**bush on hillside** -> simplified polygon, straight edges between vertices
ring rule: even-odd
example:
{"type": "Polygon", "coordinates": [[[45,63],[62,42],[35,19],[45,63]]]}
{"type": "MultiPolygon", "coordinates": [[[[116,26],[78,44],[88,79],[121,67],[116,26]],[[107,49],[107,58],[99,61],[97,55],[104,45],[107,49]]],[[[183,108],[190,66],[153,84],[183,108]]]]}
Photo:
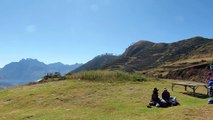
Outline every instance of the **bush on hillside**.
{"type": "Polygon", "coordinates": [[[53,73],[49,73],[42,78],[45,79],[45,80],[51,78],[61,78],[62,76],[60,72],[57,72],[53,73]]]}
{"type": "Polygon", "coordinates": [[[44,76],[42,80],[38,81],[38,83],[40,83],[52,81],[64,80],[67,79],[63,76],[62,76],[60,72],[57,72],[53,73],[48,73],[48,74],[44,76]]]}

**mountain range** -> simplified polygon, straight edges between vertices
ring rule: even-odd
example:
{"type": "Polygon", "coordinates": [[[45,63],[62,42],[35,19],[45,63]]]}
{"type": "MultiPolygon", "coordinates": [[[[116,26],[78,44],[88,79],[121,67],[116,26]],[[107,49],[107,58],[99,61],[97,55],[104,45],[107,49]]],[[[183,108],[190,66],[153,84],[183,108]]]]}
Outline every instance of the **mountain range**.
{"type": "Polygon", "coordinates": [[[192,38],[181,40],[171,43],[156,43],[145,40],[141,40],[133,44],[126,49],[122,55],[116,56],[112,59],[110,59],[111,56],[103,55],[95,58],[82,66],[82,67],[78,68],[78,71],[85,70],[109,69],[110,70],[121,70],[131,72],[140,72],[147,75],[154,76],[166,77],[172,71],[183,69],[191,67],[198,65],[203,64],[207,65],[212,62],[213,58],[213,39],[206,38],[198,36],[192,38]],[[108,62],[99,62],[103,59],[109,59],[108,62]],[[94,64],[99,67],[93,68],[94,64]]]}
{"type": "Polygon", "coordinates": [[[81,66],[83,64],[65,65],[59,62],[58,63],[46,64],[37,60],[38,59],[34,59],[26,58],[28,59],[23,59],[18,62],[13,62],[6,65],[1,69],[0,70],[0,80],[3,82],[14,84],[20,84],[35,81],[42,78],[42,77],[48,73],[56,72],[60,72],[62,75],[67,73],[81,66]]]}
{"type": "Polygon", "coordinates": [[[191,76],[197,75],[196,79],[204,79],[205,75],[210,70],[205,70],[208,68],[208,64],[212,63],[213,57],[213,39],[206,38],[198,36],[192,38],[186,39],[171,43],[156,43],[145,40],[141,40],[133,44],[126,49],[122,54],[118,56],[111,54],[107,54],[99,55],[93,59],[84,64],[65,65],[59,62],[51,64],[46,64],[35,59],[23,59],[18,62],[13,62],[7,65],[0,69],[0,80],[5,83],[1,83],[7,85],[8,83],[17,84],[29,82],[34,81],[39,79],[48,73],[56,72],[60,72],[61,74],[65,74],[69,72],[76,72],[90,70],[101,70],[105,69],[110,70],[119,70],[131,72],[138,72],[150,76],[154,76],[168,78],[172,78],[185,79],[183,78],[191,79],[191,76]],[[195,71],[198,73],[201,71],[196,69],[198,68],[206,69],[199,74],[191,74],[195,71]],[[190,74],[186,71],[191,67],[190,74]],[[181,77],[177,76],[181,73],[181,77]],[[203,66],[201,67],[195,67],[197,66],[203,66]]]}

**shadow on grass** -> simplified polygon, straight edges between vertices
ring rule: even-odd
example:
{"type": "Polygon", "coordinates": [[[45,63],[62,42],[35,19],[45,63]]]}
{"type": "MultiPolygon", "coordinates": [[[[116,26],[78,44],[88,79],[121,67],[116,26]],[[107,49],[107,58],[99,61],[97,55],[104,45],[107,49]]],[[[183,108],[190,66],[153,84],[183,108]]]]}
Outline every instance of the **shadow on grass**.
{"type": "Polygon", "coordinates": [[[207,94],[197,93],[193,94],[193,92],[180,92],[180,93],[194,97],[198,98],[205,99],[209,97],[207,94]]]}

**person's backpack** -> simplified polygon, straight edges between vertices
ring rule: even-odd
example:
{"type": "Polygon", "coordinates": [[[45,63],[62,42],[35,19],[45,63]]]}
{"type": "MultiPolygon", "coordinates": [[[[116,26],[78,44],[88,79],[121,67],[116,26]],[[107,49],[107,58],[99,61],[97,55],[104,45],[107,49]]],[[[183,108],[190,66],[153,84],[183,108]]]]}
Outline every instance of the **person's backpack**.
{"type": "Polygon", "coordinates": [[[180,105],[179,102],[178,102],[176,97],[174,97],[171,99],[170,100],[173,106],[180,105]]]}
{"type": "Polygon", "coordinates": [[[209,104],[213,104],[213,98],[209,98],[208,103],[209,104]]]}

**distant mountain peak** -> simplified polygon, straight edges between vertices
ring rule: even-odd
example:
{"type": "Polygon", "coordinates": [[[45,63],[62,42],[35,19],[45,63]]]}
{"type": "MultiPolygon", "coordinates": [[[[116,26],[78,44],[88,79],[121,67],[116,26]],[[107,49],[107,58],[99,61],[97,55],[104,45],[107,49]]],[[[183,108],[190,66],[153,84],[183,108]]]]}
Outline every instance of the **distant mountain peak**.
{"type": "Polygon", "coordinates": [[[37,59],[25,58],[27,59],[23,59],[18,62],[12,62],[4,66],[0,71],[0,80],[3,80],[11,83],[22,83],[31,82],[41,78],[48,73],[56,72],[60,72],[61,74],[65,74],[81,66],[81,64],[76,65],[64,65],[64,64],[60,62],[49,64],[48,65],[44,63],[37,60],[37,59]]]}
{"type": "Polygon", "coordinates": [[[141,40],[137,42],[132,45],[150,45],[155,44],[153,42],[146,40],[141,40]]]}
{"type": "Polygon", "coordinates": [[[40,62],[36,59],[28,58],[24,59],[24,58],[19,61],[19,62],[32,61],[37,61],[40,62]]]}
{"type": "Polygon", "coordinates": [[[151,48],[154,44],[155,46],[155,43],[145,40],[141,40],[137,42],[128,47],[124,53],[123,56],[134,56],[138,54],[138,53],[144,49],[151,48]]]}
{"type": "Polygon", "coordinates": [[[38,59],[27,58],[26,59],[22,59],[17,63],[21,63],[26,64],[24,63],[29,64],[37,64],[35,63],[39,64],[37,63],[41,64],[45,64],[44,63],[37,60],[38,59]]]}
{"type": "Polygon", "coordinates": [[[195,36],[191,38],[188,39],[209,39],[201,36],[200,36],[195,36]]]}

